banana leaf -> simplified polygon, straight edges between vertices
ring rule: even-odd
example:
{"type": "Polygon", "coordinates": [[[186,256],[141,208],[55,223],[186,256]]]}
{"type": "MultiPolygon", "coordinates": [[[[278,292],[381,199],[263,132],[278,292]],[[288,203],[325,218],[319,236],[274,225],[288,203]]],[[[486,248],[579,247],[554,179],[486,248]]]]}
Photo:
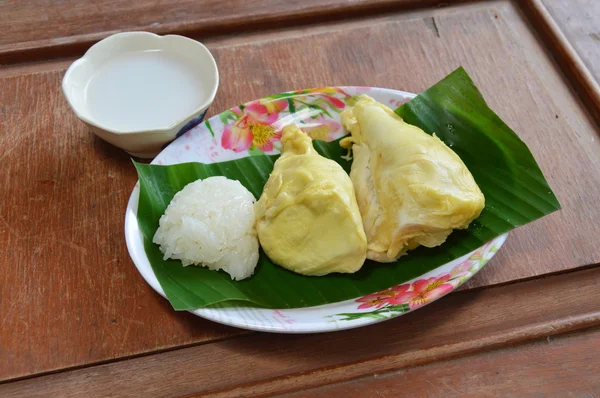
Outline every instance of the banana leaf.
{"type": "MultiPolygon", "coordinates": [[[[160,218],[173,196],[187,184],[198,179],[219,175],[238,180],[258,198],[278,156],[256,155],[232,161],[211,164],[191,163],[163,166],[134,163],[140,179],[140,193],[137,217],[144,238],[145,250],[156,276],[175,310],[186,310],[216,305],[245,305],[272,308],[293,308],[321,305],[359,297],[408,281],[472,251],[501,234],[535,220],[561,207],[528,148],[508,126],[490,109],[464,69],[460,68],[395,111],[407,121],[420,127],[429,134],[434,133],[449,145],[463,160],[472,173],[486,198],[486,206],[480,217],[466,230],[453,232],[444,244],[436,248],[417,248],[393,263],[383,264],[369,261],[355,274],[335,274],[319,277],[301,276],[277,266],[262,252],[254,275],[245,281],[232,281],[228,274],[199,267],[183,267],[179,261],[165,260],[157,245],[151,243],[160,218]]],[[[330,142],[315,141],[315,147],[323,155],[336,161],[348,171],[352,163],[341,158],[345,154],[338,141],[330,142]]]]}

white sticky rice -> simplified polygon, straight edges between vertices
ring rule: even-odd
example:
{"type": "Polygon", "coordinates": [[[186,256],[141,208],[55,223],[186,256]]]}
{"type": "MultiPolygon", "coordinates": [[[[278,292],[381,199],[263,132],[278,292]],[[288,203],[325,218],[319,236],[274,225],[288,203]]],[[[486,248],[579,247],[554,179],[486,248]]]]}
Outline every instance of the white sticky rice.
{"type": "Polygon", "coordinates": [[[205,266],[213,270],[223,270],[236,280],[244,279],[252,275],[259,259],[259,246],[255,227],[254,196],[238,181],[219,176],[196,181],[187,185],[176,194],[161,217],[153,242],[159,245],[165,259],[169,258],[180,260],[184,266],[193,265],[205,266]]]}

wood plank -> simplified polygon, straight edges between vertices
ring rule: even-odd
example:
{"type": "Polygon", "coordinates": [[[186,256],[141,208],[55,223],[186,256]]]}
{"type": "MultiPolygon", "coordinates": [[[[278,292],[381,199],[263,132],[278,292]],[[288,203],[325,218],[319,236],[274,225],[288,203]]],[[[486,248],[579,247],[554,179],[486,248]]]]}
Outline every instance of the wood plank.
{"type": "Polygon", "coordinates": [[[448,1],[434,0],[355,0],[351,2],[340,0],[305,0],[301,2],[278,0],[268,2],[256,0],[230,0],[226,4],[219,0],[180,0],[176,2],[147,0],[131,2],[115,0],[85,0],[76,2],[36,0],[25,2],[0,2],[0,60],[0,64],[77,54],[92,44],[114,33],[125,31],[142,30],[162,34],[192,34],[205,36],[240,30],[263,30],[267,27],[310,21],[314,22],[327,18],[346,18],[351,16],[371,14],[388,10],[395,10],[436,5],[448,1]]]}
{"type": "Polygon", "coordinates": [[[571,0],[567,2],[559,0],[542,0],[543,4],[564,35],[595,78],[600,83],[600,2],[593,0],[571,0]]]}
{"type": "Polygon", "coordinates": [[[177,313],[145,283],[128,258],[122,230],[125,207],[136,177],[128,155],[107,144],[85,130],[72,114],[60,92],[62,71],[3,79],[0,83],[0,158],[4,165],[0,174],[0,241],[5,247],[0,256],[4,269],[0,276],[0,379],[64,366],[106,360],[141,351],[169,348],[176,341],[178,345],[224,337],[241,331],[200,319],[188,313],[177,313]]]}
{"type": "Polygon", "coordinates": [[[520,346],[499,350],[447,361],[442,361],[381,375],[377,374],[348,382],[284,395],[289,398],[312,397],[363,397],[367,396],[396,397],[408,391],[413,396],[439,396],[450,397],[473,396],[536,396],[593,397],[600,392],[600,357],[596,354],[600,343],[600,329],[595,330],[520,346]]]}
{"type": "MultiPolygon", "coordinates": [[[[0,239],[8,250],[0,251],[0,264],[11,264],[0,275],[0,381],[220,339],[242,332],[170,310],[169,304],[149,289],[128,258],[122,232],[123,212],[136,177],[127,155],[94,137],[78,122],[63,99],[59,86],[63,70],[43,71],[45,63],[19,74],[20,67],[5,68],[0,83],[0,157],[5,165],[0,172],[0,239]]],[[[573,269],[600,261],[600,251],[595,240],[600,209],[595,205],[600,188],[600,157],[598,133],[518,12],[509,2],[496,2],[327,24],[320,24],[207,40],[220,66],[221,86],[211,113],[264,95],[305,87],[341,84],[371,85],[420,92],[461,64],[468,69],[493,108],[520,134],[535,154],[565,209],[515,232],[493,262],[470,283],[471,288],[503,283],[573,269]]]]}
{"type": "Polygon", "coordinates": [[[597,63],[600,56],[588,54],[597,54],[600,47],[600,33],[593,32],[588,34],[583,34],[572,26],[571,20],[586,24],[586,31],[597,29],[599,25],[592,22],[587,23],[586,19],[592,19],[588,13],[594,14],[595,9],[600,12],[600,4],[592,5],[590,1],[586,2],[578,0],[563,9],[551,1],[547,2],[552,6],[554,16],[549,13],[542,0],[526,0],[521,3],[523,8],[528,15],[532,23],[566,75],[570,78],[574,88],[581,97],[583,105],[587,108],[600,124],[600,86],[597,63]],[[563,22],[561,27],[555,20],[554,15],[558,20],[563,22]],[[586,43],[591,40],[595,40],[598,35],[598,41],[594,43],[586,43]],[[581,40],[581,36],[586,36],[588,40],[581,40]],[[575,9],[576,15],[570,16],[575,9]]]}
{"type": "Polygon", "coordinates": [[[409,315],[365,328],[319,335],[276,335],[263,333],[159,354],[9,383],[0,384],[0,395],[13,397],[60,396],[106,396],[117,393],[121,396],[177,396],[188,394],[207,396],[263,396],[300,390],[461,356],[548,338],[553,336],[600,325],[600,311],[597,304],[600,299],[600,267],[591,269],[479,291],[460,292],[409,315]]]}

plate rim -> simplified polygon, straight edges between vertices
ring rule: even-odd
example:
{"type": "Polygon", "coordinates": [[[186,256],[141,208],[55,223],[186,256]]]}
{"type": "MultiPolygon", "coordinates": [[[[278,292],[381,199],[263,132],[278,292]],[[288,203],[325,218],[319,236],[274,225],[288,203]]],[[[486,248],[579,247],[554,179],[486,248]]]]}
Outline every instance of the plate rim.
{"type": "MultiPolygon", "coordinates": [[[[478,269],[446,293],[423,305],[413,309],[381,319],[367,318],[356,319],[350,322],[332,319],[331,323],[324,322],[298,323],[288,328],[282,325],[281,326],[256,322],[254,318],[249,320],[239,317],[227,317],[227,311],[233,309],[241,309],[255,311],[281,312],[316,311],[323,308],[330,308],[355,303],[359,297],[338,302],[315,306],[290,309],[276,309],[258,308],[240,305],[226,308],[201,308],[187,311],[202,318],[222,324],[248,330],[264,332],[297,334],[308,333],[321,333],[351,329],[378,323],[396,318],[424,307],[438,300],[455,291],[487,265],[487,262],[496,254],[494,253],[478,269]],[[219,312],[225,316],[218,316],[219,312]]],[[[128,201],[125,213],[124,232],[128,253],[135,267],[145,281],[153,290],[166,299],[166,295],[155,275],[145,252],[143,238],[138,224],[137,215],[140,188],[138,179],[133,189],[128,201]],[[141,265],[137,262],[146,263],[141,265]]],[[[428,272],[406,282],[407,284],[431,274],[439,273],[439,270],[460,259],[466,258],[485,247],[491,242],[495,243],[498,250],[503,246],[509,234],[509,231],[495,238],[476,249],[448,263],[443,264],[428,272]]],[[[368,87],[369,90],[375,90],[406,98],[414,98],[416,94],[400,90],[375,87],[368,87]]],[[[175,140],[162,150],[150,164],[155,164],[162,153],[168,150],[177,140],[175,140]]],[[[364,86],[330,86],[348,91],[357,89],[364,86]]],[[[280,94],[291,93],[304,90],[292,90],[280,94]]],[[[221,112],[212,116],[209,120],[219,116],[221,112]]]]}

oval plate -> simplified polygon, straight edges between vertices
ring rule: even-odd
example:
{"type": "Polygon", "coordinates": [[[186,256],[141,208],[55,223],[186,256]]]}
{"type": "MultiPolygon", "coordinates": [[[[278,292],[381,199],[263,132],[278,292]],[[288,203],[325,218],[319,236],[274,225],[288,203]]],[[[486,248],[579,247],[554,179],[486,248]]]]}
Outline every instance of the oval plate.
{"type": "MultiPolygon", "coordinates": [[[[296,123],[314,138],[331,141],[347,134],[341,125],[340,114],[350,97],[365,93],[393,109],[413,98],[415,94],[395,90],[365,87],[328,87],[296,91],[290,99],[290,92],[271,96],[235,107],[207,120],[174,141],[155,158],[152,164],[166,165],[187,162],[215,163],[250,156],[254,150],[278,154],[279,143],[277,131],[287,124],[296,123]]],[[[240,306],[229,306],[205,308],[190,311],[195,315],[227,325],[258,331],[293,333],[306,333],[323,332],[354,328],[375,323],[402,315],[424,306],[449,293],[469,279],[487,263],[504,243],[508,234],[504,234],[468,254],[398,286],[351,300],[319,306],[294,309],[268,309],[240,306]]],[[[143,239],[136,217],[139,197],[139,182],[133,190],[127,207],[125,221],[125,235],[130,256],[145,280],[164,298],[165,294],[157,280],[144,250],[143,239]]]]}

